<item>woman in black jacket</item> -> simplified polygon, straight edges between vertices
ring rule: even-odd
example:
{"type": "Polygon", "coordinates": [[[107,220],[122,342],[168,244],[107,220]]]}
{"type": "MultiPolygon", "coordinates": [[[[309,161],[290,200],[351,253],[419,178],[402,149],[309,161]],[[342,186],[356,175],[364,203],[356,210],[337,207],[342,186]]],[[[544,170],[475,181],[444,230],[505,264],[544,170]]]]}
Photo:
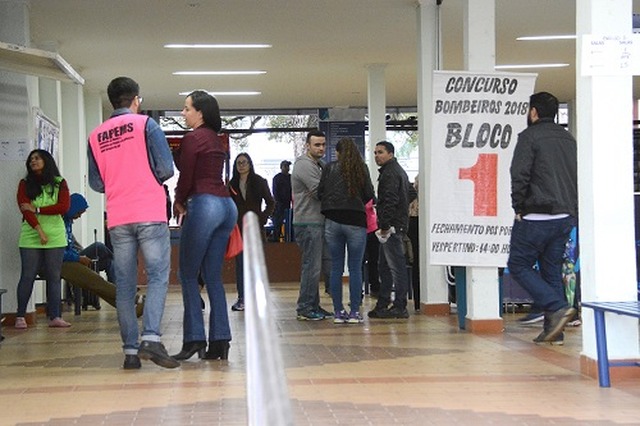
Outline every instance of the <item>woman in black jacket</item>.
{"type": "MultiPolygon", "coordinates": [[[[258,215],[260,223],[263,227],[268,218],[272,213],[275,206],[275,202],[271,194],[267,181],[263,178],[255,173],[253,163],[250,157],[247,153],[241,153],[235,158],[232,178],[229,183],[229,191],[238,209],[238,224],[242,232],[242,220],[246,212],[251,211],[258,215]],[[264,210],[261,208],[264,200],[265,206],[264,210]]],[[[234,311],[244,311],[243,252],[235,257],[236,261],[236,278],[238,294],[238,299],[231,309],[234,311]]],[[[264,233],[262,241],[266,240],[264,233]]]]}
{"type": "Polygon", "coordinates": [[[325,240],[331,255],[331,272],[330,285],[335,314],[334,323],[339,324],[346,323],[357,324],[362,322],[362,317],[359,311],[362,297],[362,265],[366,242],[367,224],[365,204],[375,196],[367,168],[353,140],[349,138],[342,138],[336,146],[337,160],[326,166],[323,170],[318,189],[318,196],[321,200],[321,209],[325,217],[325,240]],[[342,276],[345,258],[345,245],[349,254],[348,265],[349,273],[350,313],[347,313],[343,305],[342,288],[342,276]]]}

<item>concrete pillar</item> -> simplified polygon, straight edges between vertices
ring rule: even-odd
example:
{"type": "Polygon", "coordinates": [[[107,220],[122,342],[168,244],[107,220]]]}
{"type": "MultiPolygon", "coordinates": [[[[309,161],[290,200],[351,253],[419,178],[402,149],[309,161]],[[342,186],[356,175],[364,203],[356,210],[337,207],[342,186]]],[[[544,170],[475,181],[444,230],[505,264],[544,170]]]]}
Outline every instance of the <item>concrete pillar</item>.
{"type": "Polygon", "coordinates": [[[367,163],[369,167],[372,180],[376,186],[378,175],[373,153],[376,143],[386,139],[386,97],[385,74],[386,64],[367,64],[368,76],[368,121],[369,131],[368,154],[367,163]]]}
{"type": "MultiPolygon", "coordinates": [[[[20,275],[20,259],[18,245],[20,230],[20,214],[15,198],[19,180],[26,176],[26,157],[0,160],[3,177],[0,181],[0,244],[0,287],[8,290],[2,299],[2,310],[4,314],[17,312],[16,288],[20,275]]],[[[18,73],[0,71],[0,125],[2,140],[15,144],[19,142],[27,142],[29,151],[32,147],[34,131],[31,115],[32,100],[37,97],[37,79],[18,73]]],[[[19,45],[30,46],[28,2],[23,0],[0,1],[0,40],[19,45]]],[[[27,308],[28,315],[35,318],[33,302],[27,308]]],[[[10,319],[5,325],[11,324],[10,319]]],[[[27,319],[32,322],[32,318],[27,319]]]]}
{"type": "MultiPolygon", "coordinates": [[[[86,134],[84,114],[84,100],[82,86],[71,83],[61,83],[61,101],[63,113],[61,119],[61,170],[68,184],[70,193],[79,193],[86,196],[87,190],[87,180],[86,173],[87,167],[86,142],[86,134]]],[[[73,227],[74,235],[81,245],[86,246],[93,241],[93,235],[88,231],[87,222],[84,216],[75,222],[73,227]]]]}
{"type": "MultiPolygon", "coordinates": [[[[472,71],[478,71],[493,72],[495,65],[495,0],[465,0],[464,5],[464,16],[463,20],[464,36],[464,61],[465,69],[472,71]]],[[[473,332],[486,333],[502,332],[503,324],[500,315],[500,302],[497,268],[471,267],[466,270],[467,281],[466,285],[467,305],[466,330],[473,332]]]]}
{"type": "MultiPolygon", "coordinates": [[[[104,227],[104,212],[106,208],[104,195],[93,191],[88,185],[88,174],[86,178],[85,196],[90,207],[84,217],[87,223],[87,227],[92,243],[93,241],[93,229],[97,230],[97,237],[98,241],[105,242],[104,227]]],[[[84,104],[86,137],[79,141],[80,149],[79,155],[86,158],[87,154],[87,139],[90,132],[96,127],[104,121],[102,103],[102,98],[99,93],[92,93],[84,92],[84,104]]]]}
{"type": "MultiPolygon", "coordinates": [[[[578,181],[579,195],[579,230],[582,295],[582,301],[626,301],[637,300],[635,245],[634,226],[632,121],[633,117],[632,75],[582,75],[581,39],[583,35],[632,35],[632,0],[583,0],[576,5],[577,53],[576,72],[577,100],[578,181]]],[[[640,359],[637,319],[607,314],[607,339],[610,359],[640,359]]],[[[593,313],[590,309],[583,309],[583,343],[582,368],[584,373],[596,376],[595,364],[596,354],[593,313]]],[[[615,369],[617,373],[623,374],[627,369],[615,369]]]]}
{"type": "Polygon", "coordinates": [[[419,192],[418,196],[420,201],[419,222],[420,233],[419,238],[420,252],[420,274],[421,312],[427,315],[449,315],[448,290],[443,267],[428,265],[428,252],[425,248],[430,247],[430,235],[427,231],[430,222],[428,204],[425,200],[430,200],[430,188],[428,178],[431,174],[431,146],[432,120],[431,110],[433,70],[439,69],[439,49],[440,43],[439,10],[436,0],[421,0],[417,8],[418,30],[418,68],[417,72],[418,90],[417,108],[419,128],[419,192]]]}

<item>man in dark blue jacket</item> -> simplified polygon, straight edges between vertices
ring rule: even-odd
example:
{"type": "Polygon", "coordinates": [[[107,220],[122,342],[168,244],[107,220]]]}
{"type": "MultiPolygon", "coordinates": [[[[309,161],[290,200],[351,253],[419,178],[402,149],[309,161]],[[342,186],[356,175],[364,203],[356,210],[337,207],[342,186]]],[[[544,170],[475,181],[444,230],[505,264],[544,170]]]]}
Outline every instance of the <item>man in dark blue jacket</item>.
{"type": "Polygon", "coordinates": [[[573,136],[561,126],[553,122],[558,110],[558,100],[551,93],[541,92],[530,96],[528,128],[519,134],[511,165],[511,195],[515,218],[512,230],[508,268],[515,279],[532,296],[534,303],[542,307],[545,311],[543,332],[533,340],[539,343],[563,344],[563,327],[575,315],[576,310],[568,305],[562,282],[562,266],[564,249],[570,233],[577,221],[578,207],[577,184],[577,145],[573,136]],[[540,270],[532,269],[537,261],[540,270]]]}
{"type": "MultiPolygon", "coordinates": [[[[70,284],[79,289],[90,291],[95,294],[97,301],[93,303],[94,308],[100,309],[99,298],[101,298],[111,305],[116,307],[116,287],[114,283],[113,264],[113,253],[102,243],[96,242],[83,249],[74,237],[72,229],[74,220],[79,219],[89,206],[85,198],[81,194],[75,193],[70,195],[70,207],[63,218],[65,225],[68,245],[65,249],[61,273],[61,277],[70,284]],[[105,271],[107,275],[107,281],[100,275],[98,271],[105,271]]],[[[136,299],[136,314],[139,318],[143,314],[144,302],[144,296],[137,294],[136,299]]],[[[86,296],[83,305],[87,305],[86,296]]]]}
{"type": "Polygon", "coordinates": [[[281,172],[275,175],[272,181],[272,185],[273,197],[275,201],[275,209],[273,213],[273,224],[274,228],[272,241],[279,242],[281,237],[281,228],[286,219],[286,225],[284,235],[285,242],[290,240],[291,218],[292,187],[291,180],[291,174],[289,173],[291,162],[287,160],[283,160],[280,164],[281,172]]]}
{"type": "Polygon", "coordinates": [[[376,206],[379,230],[377,231],[380,241],[378,268],[381,282],[378,300],[374,309],[367,314],[371,318],[408,318],[409,314],[407,308],[408,278],[403,240],[407,233],[409,218],[409,203],[417,197],[415,189],[410,183],[407,175],[394,156],[395,150],[393,145],[385,140],[376,144],[374,153],[376,164],[380,166],[378,182],[378,201],[376,206]],[[391,301],[391,292],[395,286],[395,299],[391,301]]]}
{"type": "Polygon", "coordinates": [[[84,248],[78,243],[73,234],[72,229],[74,220],[80,218],[89,206],[83,195],[75,193],[70,195],[70,208],[63,217],[65,225],[68,244],[64,253],[63,261],[68,262],[78,262],[87,267],[92,268],[97,271],[105,271],[110,282],[115,282],[113,267],[113,254],[111,250],[102,243],[96,241],[88,247],[84,248]]]}

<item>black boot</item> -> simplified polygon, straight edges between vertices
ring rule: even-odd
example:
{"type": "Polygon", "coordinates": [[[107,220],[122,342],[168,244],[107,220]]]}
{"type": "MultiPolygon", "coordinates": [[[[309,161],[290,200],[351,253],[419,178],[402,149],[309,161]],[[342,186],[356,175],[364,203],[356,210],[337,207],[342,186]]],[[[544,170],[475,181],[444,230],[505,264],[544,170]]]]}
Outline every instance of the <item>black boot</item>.
{"type": "Polygon", "coordinates": [[[229,340],[217,340],[209,342],[209,347],[203,359],[212,360],[218,360],[216,359],[227,360],[228,358],[228,352],[230,347],[229,340]]]}
{"type": "Polygon", "coordinates": [[[207,346],[205,341],[184,342],[181,351],[177,354],[171,356],[176,360],[186,360],[192,357],[196,353],[198,353],[198,356],[201,360],[205,354],[206,345],[207,346]]]}

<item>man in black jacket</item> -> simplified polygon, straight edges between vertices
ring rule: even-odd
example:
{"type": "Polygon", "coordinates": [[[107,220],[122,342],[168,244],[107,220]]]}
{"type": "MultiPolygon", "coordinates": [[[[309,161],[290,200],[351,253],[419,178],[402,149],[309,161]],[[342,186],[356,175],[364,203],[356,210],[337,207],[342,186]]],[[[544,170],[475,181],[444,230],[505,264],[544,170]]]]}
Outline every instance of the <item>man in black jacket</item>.
{"type": "Polygon", "coordinates": [[[377,231],[381,242],[379,252],[379,273],[381,282],[378,300],[374,309],[367,314],[371,318],[408,318],[409,314],[407,309],[408,277],[404,250],[403,239],[407,232],[409,219],[409,203],[415,199],[417,195],[414,187],[410,183],[407,175],[394,156],[395,150],[393,145],[385,140],[376,144],[374,154],[376,163],[379,167],[377,214],[379,231],[377,231]],[[391,301],[391,292],[395,286],[395,299],[391,301]]]}
{"type": "Polygon", "coordinates": [[[276,242],[280,242],[281,234],[281,228],[286,219],[286,225],[284,235],[285,242],[290,240],[291,219],[290,221],[292,196],[291,174],[289,173],[291,162],[287,160],[283,160],[280,164],[281,172],[275,175],[272,181],[272,185],[273,197],[275,201],[275,209],[273,213],[273,222],[274,228],[272,241],[276,242]]]}
{"type": "Polygon", "coordinates": [[[563,328],[577,311],[567,303],[562,282],[562,266],[564,249],[570,233],[576,222],[578,211],[577,180],[577,144],[572,135],[561,126],[553,122],[558,110],[558,101],[551,93],[541,92],[530,96],[528,128],[519,134],[511,165],[511,195],[515,218],[512,230],[508,268],[518,283],[531,294],[535,303],[545,310],[544,329],[533,341],[537,343],[563,344],[563,328]],[[537,262],[540,271],[532,269],[537,262]]]}

